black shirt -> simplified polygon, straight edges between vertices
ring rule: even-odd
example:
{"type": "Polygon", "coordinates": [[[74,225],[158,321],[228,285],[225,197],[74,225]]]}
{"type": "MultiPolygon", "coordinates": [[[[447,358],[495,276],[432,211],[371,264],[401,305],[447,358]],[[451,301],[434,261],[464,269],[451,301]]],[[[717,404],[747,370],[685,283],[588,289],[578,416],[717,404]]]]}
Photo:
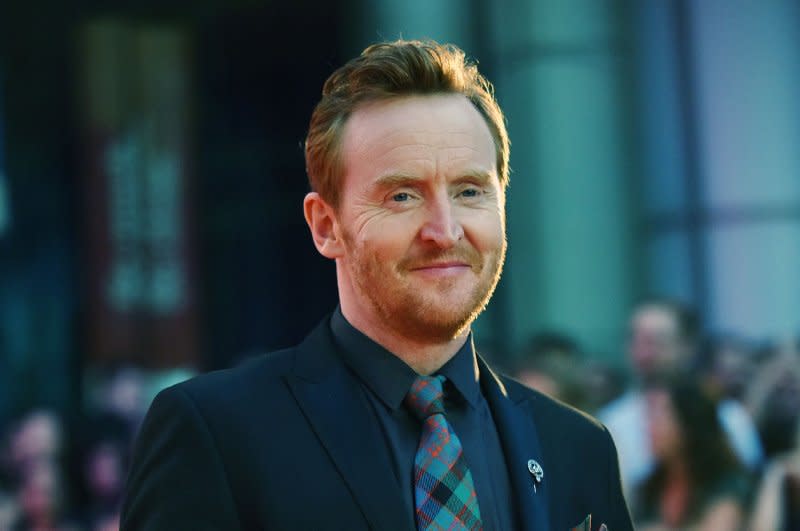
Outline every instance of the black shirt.
{"type": "MultiPolygon", "coordinates": [[[[464,346],[436,373],[446,377],[445,392],[445,409],[447,418],[462,443],[463,451],[474,480],[484,529],[498,531],[516,528],[508,473],[501,444],[491,412],[481,392],[476,355],[471,334],[464,346]]],[[[413,523],[414,508],[413,479],[414,460],[421,432],[421,422],[404,406],[403,401],[417,375],[414,370],[399,358],[350,325],[338,307],[331,318],[331,329],[345,362],[360,380],[366,399],[370,403],[382,430],[387,446],[390,450],[395,474],[403,493],[403,500],[413,523]]]]}

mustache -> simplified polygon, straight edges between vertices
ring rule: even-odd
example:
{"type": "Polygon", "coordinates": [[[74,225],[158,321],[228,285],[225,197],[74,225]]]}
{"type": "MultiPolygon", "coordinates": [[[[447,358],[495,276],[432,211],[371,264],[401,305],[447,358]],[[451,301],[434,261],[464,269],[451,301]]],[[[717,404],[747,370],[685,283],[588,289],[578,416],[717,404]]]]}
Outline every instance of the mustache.
{"type": "Polygon", "coordinates": [[[398,266],[402,269],[408,270],[423,267],[427,267],[436,264],[453,262],[466,264],[474,269],[481,264],[481,256],[477,250],[467,247],[455,249],[449,249],[445,251],[425,251],[406,258],[399,262],[398,266]]]}

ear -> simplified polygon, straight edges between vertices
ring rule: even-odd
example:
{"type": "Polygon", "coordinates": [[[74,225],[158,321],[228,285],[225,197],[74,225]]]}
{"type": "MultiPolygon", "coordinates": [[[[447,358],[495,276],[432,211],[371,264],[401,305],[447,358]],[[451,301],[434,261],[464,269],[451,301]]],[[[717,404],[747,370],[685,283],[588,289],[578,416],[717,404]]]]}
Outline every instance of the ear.
{"type": "Polygon", "coordinates": [[[335,259],[343,255],[343,247],[337,224],[336,214],[332,206],[325,201],[317,192],[310,192],[305,196],[303,205],[305,218],[308,225],[317,250],[326,258],[335,259]]]}

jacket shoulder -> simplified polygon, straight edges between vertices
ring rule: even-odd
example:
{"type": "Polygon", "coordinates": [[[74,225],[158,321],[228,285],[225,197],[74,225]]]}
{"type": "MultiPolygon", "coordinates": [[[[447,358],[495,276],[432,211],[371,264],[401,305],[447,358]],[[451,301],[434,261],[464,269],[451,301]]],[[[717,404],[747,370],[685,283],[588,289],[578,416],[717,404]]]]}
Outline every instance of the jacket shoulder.
{"type": "Polygon", "coordinates": [[[270,381],[278,380],[292,369],[296,346],[285,349],[256,355],[231,368],[213,371],[199,375],[174,386],[193,397],[200,398],[208,394],[212,394],[218,397],[218,391],[222,388],[228,391],[242,390],[254,385],[261,386],[270,381]]]}

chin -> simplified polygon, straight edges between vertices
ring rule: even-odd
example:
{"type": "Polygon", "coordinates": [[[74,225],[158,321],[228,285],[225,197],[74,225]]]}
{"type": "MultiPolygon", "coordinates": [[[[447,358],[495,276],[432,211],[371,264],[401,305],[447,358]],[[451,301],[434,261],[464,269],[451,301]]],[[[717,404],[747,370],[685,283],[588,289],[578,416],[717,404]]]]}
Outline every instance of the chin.
{"type": "Polygon", "coordinates": [[[474,319],[468,318],[453,320],[434,320],[419,318],[421,316],[415,316],[418,317],[405,323],[406,334],[420,341],[434,343],[442,343],[451,341],[465,332],[469,327],[474,319]]]}
{"type": "Polygon", "coordinates": [[[407,330],[413,334],[413,336],[431,341],[440,342],[450,341],[458,337],[468,330],[471,325],[484,306],[473,304],[442,304],[440,300],[436,304],[421,302],[407,307],[416,309],[404,319],[407,330]]]}

